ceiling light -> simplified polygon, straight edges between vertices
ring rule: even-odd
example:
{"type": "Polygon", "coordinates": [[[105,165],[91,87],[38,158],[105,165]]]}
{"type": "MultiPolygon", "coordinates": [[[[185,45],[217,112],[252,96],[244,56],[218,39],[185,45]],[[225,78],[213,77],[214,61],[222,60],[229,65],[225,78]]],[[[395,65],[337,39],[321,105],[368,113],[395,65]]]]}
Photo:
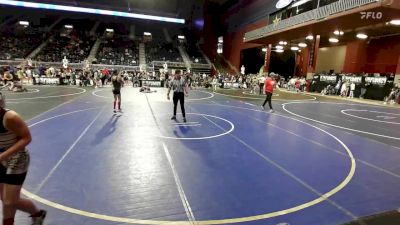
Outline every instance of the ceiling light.
{"type": "Polygon", "coordinates": [[[277,44],[276,49],[281,50],[285,47],[282,47],[284,46],[278,45],[277,44]]]}
{"type": "Polygon", "coordinates": [[[306,43],[305,43],[299,43],[298,46],[303,48],[308,46],[307,45],[306,43]]]}
{"type": "Polygon", "coordinates": [[[357,36],[357,38],[362,39],[367,39],[368,37],[369,36],[363,33],[359,33],[355,36],[357,36]]]}
{"type": "Polygon", "coordinates": [[[267,52],[267,48],[262,48],[263,53],[264,52],[267,52]]]}
{"type": "Polygon", "coordinates": [[[114,29],[107,28],[106,31],[106,32],[110,32],[110,33],[114,32],[114,29]]]}
{"type": "Polygon", "coordinates": [[[185,36],[181,35],[178,35],[178,39],[183,40],[185,39],[185,36]]]}
{"type": "Polygon", "coordinates": [[[289,44],[285,41],[281,41],[280,40],[279,45],[286,45],[289,44]]]}
{"type": "Polygon", "coordinates": [[[294,8],[292,7],[297,7],[304,4],[305,3],[309,2],[310,1],[312,0],[301,0],[296,2],[290,7],[294,8]]]}
{"type": "Polygon", "coordinates": [[[315,38],[311,35],[310,35],[305,38],[308,40],[313,40],[315,38]]]}
{"type": "Polygon", "coordinates": [[[339,39],[335,38],[329,38],[329,42],[334,43],[338,43],[339,41],[339,39]]]}
{"type": "Polygon", "coordinates": [[[19,21],[19,24],[23,26],[29,26],[29,22],[27,21],[19,21]]]}
{"type": "Polygon", "coordinates": [[[397,20],[392,20],[389,22],[390,24],[399,26],[400,24],[400,19],[395,19],[397,20]]]}
{"type": "MultiPolygon", "coordinates": [[[[71,6],[61,5],[56,4],[38,3],[28,1],[6,0],[1,0],[0,5],[8,5],[29,8],[33,8],[51,10],[56,10],[74,12],[103,15],[133,18],[151,20],[176,23],[185,24],[185,20],[181,19],[168,17],[164,17],[149,15],[134,13],[130,13],[119,11],[115,11],[95,8],[91,8],[71,6]]],[[[68,2],[67,0],[63,2],[68,2]]]]}
{"type": "Polygon", "coordinates": [[[276,5],[276,8],[279,9],[284,8],[291,4],[293,1],[294,0],[279,0],[276,5]]]}
{"type": "Polygon", "coordinates": [[[284,51],[283,49],[279,49],[277,50],[276,51],[276,52],[281,53],[285,52],[284,51]]]}
{"type": "Polygon", "coordinates": [[[295,46],[290,48],[292,49],[290,50],[296,51],[300,50],[298,49],[300,48],[295,46]]]}
{"type": "Polygon", "coordinates": [[[74,27],[71,25],[65,25],[64,27],[68,29],[72,29],[74,27]]]}
{"type": "Polygon", "coordinates": [[[150,36],[153,35],[149,32],[144,32],[144,35],[146,36],[150,36]]]}
{"type": "Polygon", "coordinates": [[[344,35],[344,32],[339,30],[336,30],[335,29],[334,34],[339,36],[340,34],[340,36],[344,35]]]}

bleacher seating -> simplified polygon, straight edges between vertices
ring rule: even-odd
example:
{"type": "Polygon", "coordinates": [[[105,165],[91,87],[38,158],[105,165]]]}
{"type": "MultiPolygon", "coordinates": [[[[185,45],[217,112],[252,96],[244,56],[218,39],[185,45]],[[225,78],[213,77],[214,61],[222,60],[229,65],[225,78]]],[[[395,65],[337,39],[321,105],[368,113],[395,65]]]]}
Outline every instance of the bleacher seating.
{"type": "Polygon", "coordinates": [[[190,59],[193,63],[205,64],[209,64],[208,63],[201,53],[196,45],[192,44],[186,44],[184,46],[190,59]]]}
{"type": "Polygon", "coordinates": [[[151,63],[153,61],[162,61],[179,62],[183,62],[183,60],[178,50],[172,43],[168,43],[162,40],[158,39],[154,39],[150,42],[146,43],[146,52],[147,60],[146,58],[147,63],[151,63]]]}
{"type": "Polygon", "coordinates": [[[100,64],[118,65],[137,66],[139,63],[139,57],[138,44],[134,41],[126,37],[121,37],[115,36],[112,38],[103,40],[96,58],[97,58],[97,63],[100,64]]]}
{"type": "Polygon", "coordinates": [[[41,51],[37,57],[37,61],[52,62],[61,62],[64,56],[68,59],[70,63],[79,63],[83,61],[87,58],[94,43],[97,37],[90,36],[87,31],[78,31],[74,29],[70,33],[66,34],[65,32],[59,32],[50,38],[50,40],[46,47],[41,51]]]}
{"type": "Polygon", "coordinates": [[[38,46],[39,46],[42,41],[42,35],[37,30],[28,28],[22,32],[6,31],[1,35],[0,40],[0,60],[6,60],[23,59],[38,46]]]}

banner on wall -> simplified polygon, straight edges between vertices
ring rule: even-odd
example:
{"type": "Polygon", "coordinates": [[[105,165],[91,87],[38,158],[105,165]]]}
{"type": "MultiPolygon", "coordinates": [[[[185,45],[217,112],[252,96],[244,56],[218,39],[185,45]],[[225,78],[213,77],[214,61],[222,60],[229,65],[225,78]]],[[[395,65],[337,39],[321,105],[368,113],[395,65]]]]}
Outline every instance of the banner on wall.
{"type": "Polygon", "coordinates": [[[337,79],[337,76],[321,75],[320,77],[320,81],[321,81],[329,83],[336,83],[337,79]]]}
{"type": "Polygon", "coordinates": [[[385,85],[387,81],[387,78],[385,77],[366,77],[365,80],[365,82],[370,84],[377,85],[385,85]]]}
{"type": "Polygon", "coordinates": [[[309,57],[308,66],[311,67],[313,66],[315,54],[315,44],[316,40],[315,39],[312,43],[311,48],[310,46],[309,57]]]}
{"type": "Polygon", "coordinates": [[[233,88],[239,88],[239,83],[229,82],[224,82],[223,84],[223,88],[228,88],[226,89],[233,88]]]}
{"type": "Polygon", "coordinates": [[[140,80],[139,83],[140,86],[143,87],[141,86],[157,87],[162,87],[163,85],[163,81],[159,80],[140,80]]]}
{"type": "Polygon", "coordinates": [[[362,82],[362,76],[356,76],[358,77],[352,76],[343,76],[342,79],[342,81],[344,81],[357,84],[361,84],[362,82]]]}

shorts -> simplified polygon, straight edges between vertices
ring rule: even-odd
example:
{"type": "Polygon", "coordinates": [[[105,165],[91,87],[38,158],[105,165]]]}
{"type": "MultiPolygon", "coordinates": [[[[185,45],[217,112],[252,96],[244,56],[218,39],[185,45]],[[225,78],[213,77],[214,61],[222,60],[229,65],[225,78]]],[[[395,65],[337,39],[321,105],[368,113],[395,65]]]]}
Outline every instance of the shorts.
{"type": "Polygon", "coordinates": [[[112,91],[114,95],[120,95],[121,94],[120,90],[114,90],[112,91]]]}
{"type": "Polygon", "coordinates": [[[24,182],[27,175],[27,172],[19,174],[7,174],[7,168],[0,164],[0,184],[5,184],[22,186],[24,182]]]}

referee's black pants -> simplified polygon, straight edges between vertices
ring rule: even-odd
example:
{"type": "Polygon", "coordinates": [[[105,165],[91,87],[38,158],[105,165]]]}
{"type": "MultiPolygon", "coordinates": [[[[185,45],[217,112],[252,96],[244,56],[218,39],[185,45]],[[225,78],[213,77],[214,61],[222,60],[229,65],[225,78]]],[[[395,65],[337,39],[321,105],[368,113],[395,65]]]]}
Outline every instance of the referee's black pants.
{"type": "Polygon", "coordinates": [[[267,102],[268,102],[269,106],[271,110],[273,109],[272,106],[271,102],[272,98],[272,93],[267,92],[266,94],[266,98],[263,104],[264,107],[267,102]]]}
{"type": "Polygon", "coordinates": [[[185,113],[184,100],[184,93],[182,92],[174,92],[173,96],[174,110],[174,116],[176,116],[177,106],[179,100],[180,104],[181,110],[183,117],[185,117],[185,113]]]}
{"type": "Polygon", "coordinates": [[[259,83],[259,89],[260,87],[259,91],[259,95],[261,95],[264,87],[264,83],[259,83]]]}

